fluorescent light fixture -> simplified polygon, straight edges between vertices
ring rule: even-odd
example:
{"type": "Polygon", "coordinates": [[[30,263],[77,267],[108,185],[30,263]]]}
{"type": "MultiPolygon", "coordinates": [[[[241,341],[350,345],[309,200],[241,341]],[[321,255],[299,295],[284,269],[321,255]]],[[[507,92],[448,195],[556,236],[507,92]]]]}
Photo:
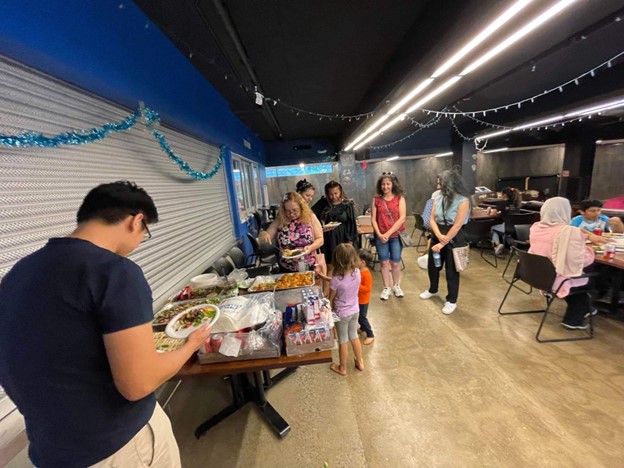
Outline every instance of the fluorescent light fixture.
{"type": "Polygon", "coordinates": [[[450,156],[454,153],[451,151],[449,152],[447,152],[434,155],[434,157],[438,158],[439,157],[443,157],[450,156]]]}
{"type": "Polygon", "coordinates": [[[581,116],[587,116],[591,119],[591,115],[607,110],[622,107],[624,107],[624,98],[619,98],[615,100],[604,102],[600,104],[594,104],[588,107],[562,114],[518,125],[511,129],[499,131],[487,134],[481,135],[475,138],[476,141],[481,141],[515,131],[542,126],[561,121],[566,121],[575,119],[581,116]]]}
{"type": "Polygon", "coordinates": [[[494,153],[507,151],[510,149],[507,147],[502,147],[504,148],[490,149],[492,150],[481,151],[481,153],[494,153]]]}
{"type": "Polygon", "coordinates": [[[573,117],[595,113],[599,111],[609,110],[610,109],[623,106],[624,104],[624,99],[620,99],[612,101],[596,105],[566,114],[565,117],[573,117]]]}
{"type": "Polygon", "coordinates": [[[397,155],[393,156],[392,156],[386,159],[385,161],[391,161],[399,159],[399,156],[397,155]]]}
{"type": "Polygon", "coordinates": [[[358,149],[384,132],[391,127],[395,125],[402,120],[402,113],[389,122],[385,125],[379,130],[366,138],[365,140],[361,141],[358,145],[354,147],[354,151],[358,149]]]}
{"type": "MultiPolygon", "coordinates": [[[[372,131],[378,127],[386,120],[389,118],[389,115],[384,115],[381,117],[369,127],[354,140],[346,147],[345,146],[345,151],[349,151],[357,142],[361,140],[372,131]]],[[[358,148],[353,148],[356,149],[358,148]]]]}
{"type": "Polygon", "coordinates": [[[391,115],[401,108],[410,100],[414,97],[421,91],[430,85],[434,81],[431,77],[422,82],[415,88],[411,91],[386,113],[386,115],[391,115]]]}
{"type": "Polygon", "coordinates": [[[557,115],[552,117],[530,122],[513,128],[514,131],[521,130],[532,127],[538,127],[542,125],[547,124],[564,119],[566,117],[563,115],[557,115]]]}
{"type": "Polygon", "coordinates": [[[459,75],[463,76],[473,71],[506,49],[543,24],[572,4],[578,0],[561,0],[550,8],[535,18],[513,34],[495,46],[463,70],[459,75]]]}
{"type": "Polygon", "coordinates": [[[487,134],[481,135],[475,138],[476,141],[484,140],[490,138],[491,138],[505,134],[509,133],[513,130],[509,129],[498,131],[487,134]]]}
{"type": "Polygon", "coordinates": [[[418,101],[404,112],[408,113],[408,114],[419,108],[428,102],[436,96],[458,81],[463,77],[459,76],[454,76],[445,82],[437,88],[424,97],[418,101]]]}
{"type": "Polygon", "coordinates": [[[431,75],[432,78],[436,78],[441,75],[457,62],[465,56],[490,36],[534,0],[520,0],[513,5],[501,15],[497,18],[442,65],[431,75]]]}
{"type": "Polygon", "coordinates": [[[603,140],[596,140],[595,143],[598,144],[602,144],[603,142],[603,140]]]}

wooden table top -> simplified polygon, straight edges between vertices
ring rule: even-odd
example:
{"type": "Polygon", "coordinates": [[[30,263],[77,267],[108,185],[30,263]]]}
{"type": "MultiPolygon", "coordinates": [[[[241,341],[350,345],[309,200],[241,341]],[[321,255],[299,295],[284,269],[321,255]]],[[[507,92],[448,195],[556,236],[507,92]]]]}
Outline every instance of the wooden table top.
{"type": "Polygon", "coordinates": [[[332,361],[332,352],[328,350],[297,356],[289,356],[283,355],[277,358],[273,358],[206,364],[199,364],[196,354],[190,358],[172,379],[179,379],[212,375],[212,376],[225,375],[253,372],[271,369],[277,369],[291,367],[296,367],[315,364],[328,363],[332,361]]]}
{"type": "Polygon", "coordinates": [[[501,213],[494,210],[490,210],[489,214],[487,210],[472,210],[471,213],[470,219],[475,219],[479,220],[486,219],[492,219],[499,218],[501,213]]]}
{"type": "Polygon", "coordinates": [[[595,258],[595,262],[598,263],[611,266],[620,269],[624,269],[624,252],[617,251],[613,259],[606,259],[602,253],[596,253],[595,258]]]}

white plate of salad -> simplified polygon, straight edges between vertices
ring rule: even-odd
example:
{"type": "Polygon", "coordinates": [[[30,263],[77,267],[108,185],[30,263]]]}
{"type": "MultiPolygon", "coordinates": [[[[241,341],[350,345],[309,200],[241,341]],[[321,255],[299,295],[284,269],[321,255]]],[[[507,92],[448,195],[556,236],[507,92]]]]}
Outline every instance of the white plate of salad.
{"type": "Polygon", "coordinates": [[[196,306],[190,307],[174,317],[167,325],[165,332],[168,337],[179,339],[185,339],[193,332],[205,324],[211,326],[216,322],[221,312],[217,306],[208,304],[202,304],[196,306]]]}

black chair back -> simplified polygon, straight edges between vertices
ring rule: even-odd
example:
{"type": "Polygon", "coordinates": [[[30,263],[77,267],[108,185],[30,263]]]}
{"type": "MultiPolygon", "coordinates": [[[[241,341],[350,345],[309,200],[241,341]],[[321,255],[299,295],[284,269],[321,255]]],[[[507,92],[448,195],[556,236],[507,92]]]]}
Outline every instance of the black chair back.
{"type": "Polygon", "coordinates": [[[517,241],[526,242],[529,240],[530,233],[530,229],[531,225],[527,224],[520,224],[514,226],[516,236],[515,237],[517,241]]]}
{"type": "Polygon", "coordinates": [[[424,230],[424,221],[422,215],[417,213],[414,213],[415,221],[415,226],[414,224],[415,229],[422,231],[424,230]]]}
{"type": "Polygon", "coordinates": [[[224,257],[220,257],[212,266],[219,276],[226,276],[234,270],[234,266],[224,257]]]}
{"type": "Polygon", "coordinates": [[[235,246],[228,251],[227,255],[232,261],[236,268],[244,268],[246,265],[245,256],[242,250],[235,246]]]}
{"type": "Polygon", "coordinates": [[[481,240],[490,240],[491,236],[491,231],[492,226],[499,224],[502,222],[498,219],[488,219],[484,220],[471,220],[464,226],[464,230],[466,237],[466,241],[470,243],[477,242],[481,240]]]}
{"type": "Polygon", "coordinates": [[[516,233],[515,226],[518,225],[531,225],[540,220],[540,212],[520,212],[515,212],[507,213],[503,214],[501,218],[505,224],[505,233],[510,236],[515,237],[516,233]]]}
{"type": "Polygon", "coordinates": [[[551,293],[556,277],[556,271],[554,265],[550,259],[546,257],[518,250],[516,252],[519,258],[517,268],[515,273],[517,277],[534,288],[551,293]]]}

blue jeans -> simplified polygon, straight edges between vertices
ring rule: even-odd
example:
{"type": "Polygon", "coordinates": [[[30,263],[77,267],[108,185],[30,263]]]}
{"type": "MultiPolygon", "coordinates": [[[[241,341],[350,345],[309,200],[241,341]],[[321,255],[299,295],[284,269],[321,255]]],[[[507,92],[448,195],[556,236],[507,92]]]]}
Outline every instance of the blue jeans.
{"type": "Polygon", "coordinates": [[[367,338],[373,338],[374,334],[371,327],[367,317],[368,308],[369,304],[359,304],[359,315],[358,322],[362,331],[366,333],[367,338]]]}
{"type": "Polygon", "coordinates": [[[399,236],[391,238],[386,243],[382,243],[380,239],[376,238],[376,246],[380,262],[389,260],[395,263],[400,263],[401,261],[402,245],[399,236]]]}

